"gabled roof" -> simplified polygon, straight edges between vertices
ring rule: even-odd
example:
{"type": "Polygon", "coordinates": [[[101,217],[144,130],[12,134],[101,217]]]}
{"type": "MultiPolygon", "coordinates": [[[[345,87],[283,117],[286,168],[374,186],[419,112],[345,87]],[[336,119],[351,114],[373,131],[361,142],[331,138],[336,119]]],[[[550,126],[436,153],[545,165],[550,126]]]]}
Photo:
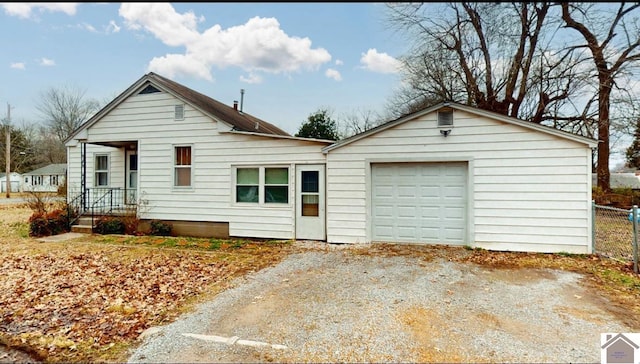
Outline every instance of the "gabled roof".
{"type": "Polygon", "coordinates": [[[160,90],[168,93],[199,110],[213,119],[228,124],[236,131],[241,131],[272,135],[290,136],[289,134],[276,126],[249,114],[235,109],[183,85],[152,72],[150,72],[142,77],[73,132],[65,141],[65,143],[71,140],[82,130],[89,128],[128,97],[141,90],[150,84],[160,90]]]}
{"type": "Polygon", "coordinates": [[[604,349],[616,342],[620,340],[624,341],[627,345],[636,349],[640,348],[639,346],[629,339],[624,335],[620,333],[613,337],[608,340],[607,341],[601,348],[604,349]]]}
{"type": "Polygon", "coordinates": [[[24,175],[62,175],[66,174],[67,166],[67,164],[62,163],[64,164],[52,164],[39,168],[27,173],[22,174],[24,175]]]}
{"type": "Polygon", "coordinates": [[[341,140],[334,144],[323,148],[323,154],[369,136],[403,123],[433,112],[446,107],[497,120],[535,130],[588,145],[593,148],[599,143],[595,140],[542,125],[507,116],[497,113],[449,101],[446,101],[416,112],[385,123],[361,133],[345,139],[341,140]]]}

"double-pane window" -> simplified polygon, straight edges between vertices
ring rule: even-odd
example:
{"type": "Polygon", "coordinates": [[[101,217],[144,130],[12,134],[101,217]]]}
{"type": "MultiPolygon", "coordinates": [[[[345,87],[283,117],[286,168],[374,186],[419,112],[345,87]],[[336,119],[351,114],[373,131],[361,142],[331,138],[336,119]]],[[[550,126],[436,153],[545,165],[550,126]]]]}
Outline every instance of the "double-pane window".
{"type": "Polygon", "coordinates": [[[236,168],[236,197],[235,201],[241,203],[289,204],[289,169],[285,167],[243,167],[241,168],[236,168]]]}
{"type": "Polygon", "coordinates": [[[236,202],[240,202],[259,203],[259,168],[237,168],[236,193],[236,202]]]}
{"type": "Polygon", "coordinates": [[[192,186],[192,151],[191,146],[176,146],[174,153],[174,186],[179,187],[188,187],[192,186]]]}
{"type": "Polygon", "coordinates": [[[95,176],[94,185],[97,187],[105,187],[109,185],[109,155],[95,155],[95,164],[94,168],[95,176]]]}

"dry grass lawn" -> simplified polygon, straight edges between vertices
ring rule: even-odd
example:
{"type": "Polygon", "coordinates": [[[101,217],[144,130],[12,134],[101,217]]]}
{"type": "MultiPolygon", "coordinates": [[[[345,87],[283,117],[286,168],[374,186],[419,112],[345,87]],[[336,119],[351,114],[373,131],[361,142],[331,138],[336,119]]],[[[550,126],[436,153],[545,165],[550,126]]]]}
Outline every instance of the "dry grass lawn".
{"type": "Polygon", "coordinates": [[[34,360],[49,362],[125,362],[127,349],[134,345],[140,333],[149,327],[169,322],[198,302],[220,291],[232,278],[276,264],[292,250],[291,244],[284,242],[224,241],[197,239],[107,236],[94,235],[65,242],[41,243],[29,237],[27,220],[31,212],[27,207],[0,206],[0,273],[0,344],[29,353],[34,360]]]}

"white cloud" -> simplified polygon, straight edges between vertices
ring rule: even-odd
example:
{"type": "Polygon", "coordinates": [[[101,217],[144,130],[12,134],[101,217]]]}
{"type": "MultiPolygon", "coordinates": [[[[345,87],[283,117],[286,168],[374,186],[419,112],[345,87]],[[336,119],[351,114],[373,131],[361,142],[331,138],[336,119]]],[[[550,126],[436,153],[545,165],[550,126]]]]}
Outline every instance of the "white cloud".
{"type": "Polygon", "coordinates": [[[87,23],[80,23],[82,24],[78,24],[78,26],[79,28],[87,30],[94,33],[97,33],[97,30],[91,25],[87,23]]]}
{"type": "Polygon", "coordinates": [[[116,23],[116,22],[112,20],[108,23],[110,24],[105,28],[105,33],[109,34],[112,33],[118,33],[121,29],[116,23]]]}
{"type": "Polygon", "coordinates": [[[339,66],[343,65],[343,61],[338,59],[335,61],[335,65],[339,66]]]}
{"type": "Polygon", "coordinates": [[[25,63],[21,62],[15,62],[17,63],[12,63],[10,66],[10,68],[14,69],[18,69],[22,70],[26,69],[26,67],[25,63]]]}
{"type": "Polygon", "coordinates": [[[262,82],[263,80],[264,79],[260,76],[252,73],[250,73],[248,77],[240,76],[240,80],[243,82],[251,84],[258,84],[262,82]]]}
{"type": "Polygon", "coordinates": [[[219,25],[215,25],[201,32],[197,30],[197,24],[203,20],[191,12],[179,15],[169,3],[145,4],[121,4],[119,14],[124,18],[127,28],[135,30],[144,30],[152,34],[168,46],[186,48],[185,54],[170,54],[154,58],[149,66],[149,70],[168,75],[181,73],[208,79],[212,78],[210,71],[212,67],[238,67],[255,75],[245,80],[254,79],[257,72],[280,73],[298,72],[302,70],[316,70],[322,64],[331,61],[330,53],[322,48],[312,48],[310,38],[289,37],[281,28],[277,19],[253,17],[244,24],[223,29],[219,25]],[[174,63],[177,58],[196,67],[192,70],[184,65],[174,63]],[[208,76],[204,77],[205,69],[208,76]]]}
{"type": "Polygon", "coordinates": [[[342,79],[340,72],[334,69],[327,69],[325,73],[325,77],[326,76],[333,79],[337,81],[341,81],[342,79]]]}
{"type": "Polygon", "coordinates": [[[4,9],[5,13],[11,16],[17,16],[23,18],[31,18],[35,10],[39,10],[41,12],[45,11],[56,12],[63,12],[70,16],[75,15],[79,3],[0,3],[0,6],[4,9]]]}
{"type": "Polygon", "coordinates": [[[363,53],[360,61],[364,68],[373,72],[382,73],[398,73],[401,66],[401,62],[385,53],[380,53],[375,49],[369,49],[366,54],[363,53]]]}
{"type": "Polygon", "coordinates": [[[55,66],[55,61],[50,59],[44,58],[42,58],[40,64],[42,66],[55,66]]]}

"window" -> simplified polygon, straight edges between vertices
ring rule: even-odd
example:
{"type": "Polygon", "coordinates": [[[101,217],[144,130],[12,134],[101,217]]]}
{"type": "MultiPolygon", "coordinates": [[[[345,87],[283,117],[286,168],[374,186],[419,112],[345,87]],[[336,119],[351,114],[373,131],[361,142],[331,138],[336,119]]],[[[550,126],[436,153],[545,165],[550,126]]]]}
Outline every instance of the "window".
{"type": "Polygon", "coordinates": [[[36,175],[32,177],[32,185],[42,185],[42,176],[38,175],[36,175]]]}
{"type": "Polygon", "coordinates": [[[183,120],[184,118],[184,105],[175,105],[175,110],[174,119],[177,120],[183,120]]]}
{"type": "Polygon", "coordinates": [[[174,149],[174,187],[192,187],[192,150],[191,146],[176,146],[174,149]]]}
{"type": "Polygon", "coordinates": [[[49,178],[49,185],[52,186],[57,186],[58,184],[58,176],[56,175],[50,175],[49,178]]]}
{"type": "Polygon", "coordinates": [[[279,203],[288,204],[288,168],[265,168],[265,176],[264,189],[265,203],[279,203]]]}
{"type": "Polygon", "coordinates": [[[438,119],[438,127],[449,127],[453,126],[453,110],[440,110],[442,111],[438,111],[437,115],[438,119]]]}
{"type": "Polygon", "coordinates": [[[95,158],[94,172],[95,172],[94,186],[99,187],[104,187],[109,185],[109,160],[108,155],[96,155],[95,158]]]}
{"type": "Polygon", "coordinates": [[[301,188],[302,208],[301,216],[319,216],[319,171],[301,171],[301,180],[302,184],[301,188]]]}
{"type": "Polygon", "coordinates": [[[242,202],[259,203],[259,168],[238,168],[236,175],[236,202],[242,202]]]}
{"type": "Polygon", "coordinates": [[[289,204],[289,168],[285,167],[236,167],[235,202],[242,203],[289,204]]]}

